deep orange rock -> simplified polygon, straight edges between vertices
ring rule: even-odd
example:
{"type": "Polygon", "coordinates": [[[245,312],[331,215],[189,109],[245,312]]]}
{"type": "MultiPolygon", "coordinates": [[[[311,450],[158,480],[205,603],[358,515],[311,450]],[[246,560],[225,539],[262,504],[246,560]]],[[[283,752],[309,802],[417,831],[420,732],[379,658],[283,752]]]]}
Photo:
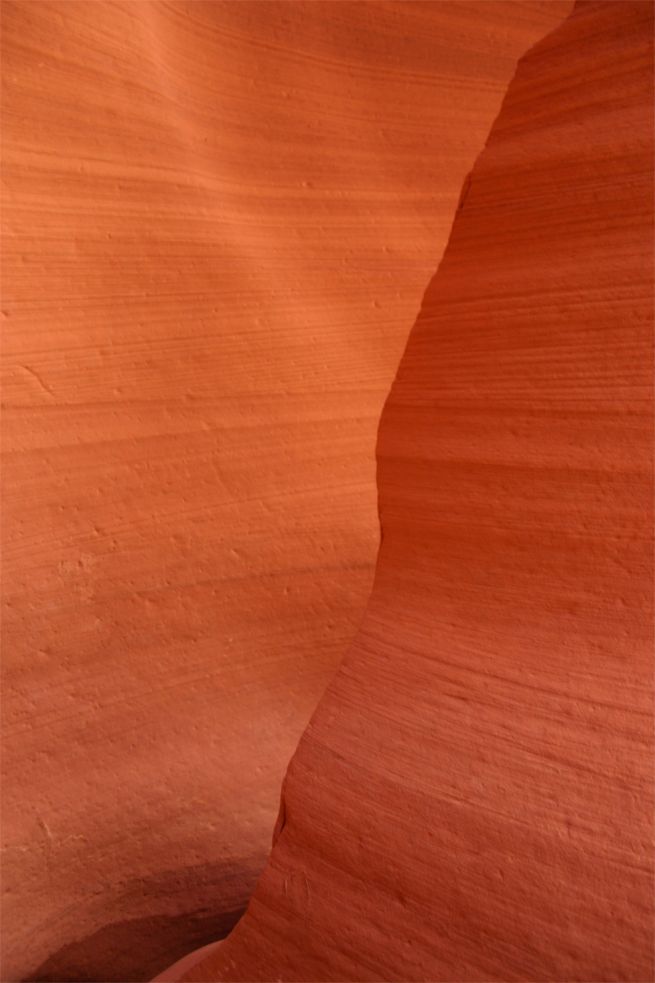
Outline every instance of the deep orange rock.
{"type": "Polygon", "coordinates": [[[3,979],[145,979],[187,949],[226,932],[242,908],[266,859],[284,767],[308,718],[354,633],[370,589],[377,539],[373,448],[379,415],[424,289],[441,256],[465,175],[483,143],[519,56],[565,16],[569,3],[45,3],[3,2],[4,144],[4,638],[3,979]]]}
{"type": "Polygon", "coordinates": [[[303,737],[284,781],[276,844],[245,917],[214,954],[183,976],[188,980],[643,981],[653,979],[652,479],[652,6],[649,2],[587,3],[522,59],[486,148],[472,171],[441,267],[429,286],[380,424],[378,474],[383,544],[364,624],[303,737]]]}

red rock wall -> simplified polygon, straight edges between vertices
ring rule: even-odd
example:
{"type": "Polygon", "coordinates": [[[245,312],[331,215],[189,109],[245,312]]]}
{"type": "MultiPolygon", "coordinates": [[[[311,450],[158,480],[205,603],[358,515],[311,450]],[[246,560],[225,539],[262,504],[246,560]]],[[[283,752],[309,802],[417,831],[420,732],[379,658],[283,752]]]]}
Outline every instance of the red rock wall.
{"type": "Polygon", "coordinates": [[[373,592],[362,629],[311,722],[286,775],[276,844],[246,916],[217,952],[183,978],[190,980],[642,981],[653,979],[652,476],[652,5],[644,2],[583,3],[566,22],[522,59],[488,143],[467,184],[443,261],[426,294],[380,425],[378,472],[383,539],[373,592]]]}
{"type": "Polygon", "coordinates": [[[424,289],[441,256],[463,181],[489,130],[518,57],[565,16],[569,3],[45,3],[3,2],[4,145],[4,640],[3,979],[142,980],[185,950],[227,930],[242,907],[266,858],[284,767],[312,710],[355,631],[370,588],[377,538],[374,444],[378,417],[424,289]]]}

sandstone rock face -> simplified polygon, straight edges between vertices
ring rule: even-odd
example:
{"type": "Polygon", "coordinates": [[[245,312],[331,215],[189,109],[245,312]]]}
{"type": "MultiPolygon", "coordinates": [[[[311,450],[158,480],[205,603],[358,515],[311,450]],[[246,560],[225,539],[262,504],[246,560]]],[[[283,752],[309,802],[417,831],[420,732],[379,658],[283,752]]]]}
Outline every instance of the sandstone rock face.
{"type": "Polygon", "coordinates": [[[652,5],[644,3],[581,4],[566,22],[522,59],[486,148],[472,171],[441,267],[429,287],[382,418],[377,451],[383,545],[363,626],[303,737],[284,781],[276,844],[245,917],[217,951],[183,977],[188,980],[643,981],[653,979],[652,482],[652,5]]]}
{"type": "Polygon", "coordinates": [[[519,56],[567,15],[569,3],[130,3],[3,2],[5,239],[4,252],[4,640],[3,979],[132,980],[147,978],[190,947],[220,936],[235,922],[266,859],[284,768],[304,726],[355,631],[370,589],[377,539],[374,445],[379,415],[426,284],[441,258],[463,180],[486,137],[519,56]]]}

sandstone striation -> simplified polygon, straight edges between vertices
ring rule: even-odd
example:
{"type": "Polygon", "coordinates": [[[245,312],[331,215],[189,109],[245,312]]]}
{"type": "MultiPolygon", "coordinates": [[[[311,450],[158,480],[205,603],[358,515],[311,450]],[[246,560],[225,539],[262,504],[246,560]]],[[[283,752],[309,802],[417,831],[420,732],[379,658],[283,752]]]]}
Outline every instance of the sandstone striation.
{"type": "MultiPolygon", "coordinates": [[[[188,949],[226,933],[242,909],[266,860],[284,768],[317,701],[356,631],[370,589],[378,535],[373,452],[378,419],[424,289],[441,257],[465,175],[483,144],[519,56],[567,15],[569,2],[348,3],[18,2],[2,2],[4,98],[3,415],[4,529],[3,980],[134,980],[147,978],[188,949]]],[[[291,780],[291,831],[300,785],[291,780]]],[[[476,304],[476,283],[466,273],[470,303],[476,304]]],[[[299,874],[288,890],[306,890],[299,874]]]]}
{"type": "Polygon", "coordinates": [[[472,171],[442,263],[426,294],[382,417],[378,447],[378,480],[383,543],[364,623],[301,741],[285,778],[276,843],[247,913],[226,941],[182,977],[190,981],[643,981],[653,979],[652,476],[652,66],[653,8],[649,2],[586,3],[522,59],[485,149],[472,171]]]}

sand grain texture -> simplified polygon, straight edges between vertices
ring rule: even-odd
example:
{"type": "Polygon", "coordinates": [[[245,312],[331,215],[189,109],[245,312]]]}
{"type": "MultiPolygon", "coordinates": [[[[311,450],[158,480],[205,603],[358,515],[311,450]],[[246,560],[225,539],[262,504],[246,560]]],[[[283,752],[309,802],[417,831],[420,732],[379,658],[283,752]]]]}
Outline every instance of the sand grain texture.
{"type": "Polygon", "coordinates": [[[217,951],[183,976],[188,981],[644,981],[653,979],[652,348],[652,68],[653,6],[645,3],[581,3],[570,18],[522,59],[486,147],[475,166],[441,266],[428,289],[380,423],[378,477],[383,538],[372,597],[360,632],[301,740],[284,782],[282,816],[275,848],[245,916],[217,951]]]}
{"type": "Polygon", "coordinates": [[[567,14],[569,3],[356,3],[6,2],[2,2],[4,87],[3,414],[4,534],[3,980],[134,980],[147,978],[188,949],[227,932],[247,900],[268,852],[283,770],[315,705],[355,633],[370,589],[378,538],[374,450],[379,415],[425,288],[441,257],[463,181],[488,133],[519,56],[567,14]]]}

